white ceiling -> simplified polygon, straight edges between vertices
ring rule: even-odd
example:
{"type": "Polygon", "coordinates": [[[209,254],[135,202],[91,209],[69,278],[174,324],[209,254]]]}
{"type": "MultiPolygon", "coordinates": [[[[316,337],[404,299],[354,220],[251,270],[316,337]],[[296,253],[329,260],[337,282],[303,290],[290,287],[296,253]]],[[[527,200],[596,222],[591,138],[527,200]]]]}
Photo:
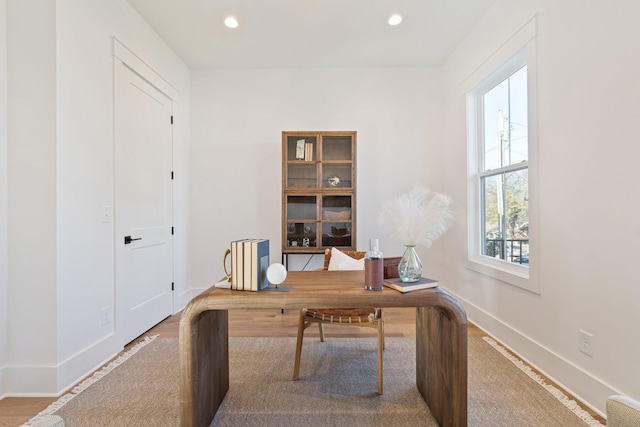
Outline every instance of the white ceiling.
{"type": "Polygon", "coordinates": [[[179,0],[127,0],[190,68],[387,67],[429,66],[442,64],[459,43],[495,0],[179,0]],[[399,26],[391,27],[385,22],[393,12],[402,13],[404,20],[399,26]],[[222,22],[227,15],[235,15],[240,25],[235,29],[226,28],[222,22]]]}

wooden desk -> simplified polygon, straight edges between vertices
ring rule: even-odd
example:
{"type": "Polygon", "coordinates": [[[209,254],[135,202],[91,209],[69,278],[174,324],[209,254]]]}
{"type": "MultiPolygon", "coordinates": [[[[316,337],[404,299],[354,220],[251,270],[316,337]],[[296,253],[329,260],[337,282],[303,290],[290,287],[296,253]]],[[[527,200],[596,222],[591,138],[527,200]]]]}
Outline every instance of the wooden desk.
{"type": "Polygon", "coordinates": [[[310,271],[306,272],[290,272],[283,285],[292,286],[289,292],[262,291],[248,292],[212,288],[199,295],[188,304],[181,317],[179,334],[181,379],[180,386],[181,426],[209,426],[229,387],[228,332],[228,309],[251,308],[298,309],[308,307],[346,308],[351,307],[416,307],[416,384],[432,414],[441,426],[467,426],[467,319],[463,308],[452,296],[439,288],[414,291],[405,294],[386,288],[381,292],[363,290],[364,276],[361,271],[310,271]]]}

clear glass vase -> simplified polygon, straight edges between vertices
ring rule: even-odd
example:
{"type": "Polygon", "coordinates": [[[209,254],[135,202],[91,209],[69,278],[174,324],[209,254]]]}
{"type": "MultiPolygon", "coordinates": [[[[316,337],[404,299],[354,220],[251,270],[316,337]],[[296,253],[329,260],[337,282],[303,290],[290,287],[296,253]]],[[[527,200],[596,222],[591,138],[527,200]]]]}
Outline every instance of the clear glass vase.
{"type": "Polygon", "coordinates": [[[415,245],[405,245],[406,249],[398,265],[398,274],[402,282],[415,282],[419,280],[422,275],[423,266],[415,250],[415,245]]]}

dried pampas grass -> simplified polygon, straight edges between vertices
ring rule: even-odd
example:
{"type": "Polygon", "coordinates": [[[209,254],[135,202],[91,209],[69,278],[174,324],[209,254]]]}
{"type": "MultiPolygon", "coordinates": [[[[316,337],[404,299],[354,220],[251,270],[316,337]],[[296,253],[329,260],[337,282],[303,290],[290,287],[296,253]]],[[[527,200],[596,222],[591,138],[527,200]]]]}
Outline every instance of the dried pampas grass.
{"type": "Polygon", "coordinates": [[[449,196],[434,192],[417,184],[409,193],[399,195],[385,203],[379,218],[380,225],[390,231],[393,237],[398,238],[404,245],[414,245],[421,244],[429,248],[441,235],[445,233],[455,220],[454,212],[450,207],[452,201],[449,196]]]}

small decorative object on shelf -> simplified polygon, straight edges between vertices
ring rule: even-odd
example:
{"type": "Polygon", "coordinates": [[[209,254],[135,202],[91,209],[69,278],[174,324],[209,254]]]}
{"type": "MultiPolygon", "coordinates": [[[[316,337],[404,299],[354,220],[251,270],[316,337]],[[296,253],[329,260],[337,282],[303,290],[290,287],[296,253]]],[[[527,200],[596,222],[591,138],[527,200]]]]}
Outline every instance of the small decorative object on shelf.
{"type": "Polygon", "coordinates": [[[398,266],[398,274],[403,282],[415,282],[419,280],[422,274],[422,264],[415,250],[416,244],[422,244],[428,248],[452,225],[455,218],[454,211],[450,208],[451,200],[449,196],[431,191],[427,188],[417,185],[408,193],[402,194],[385,203],[379,218],[379,223],[390,231],[393,236],[399,239],[407,248],[398,266]]]}
{"type": "Polygon", "coordinates": [[[296,159],[300,160],[304,160],[305,158],[306,145],[304,139],[300,139],[302,140],[297,140],[296,151],[296,159]]]}
{"type": "Polygon", "coordinates": [[[324,219],[330,221],[347,221],[351,219],[351,213],[349,210],[341,211],[337,211],[325,210],[324,215],[324,219]]]}
{"type": "Polygon", "coordinates": [[[383,288],[384,278],[383,267],[383,256],[378,247],[378,239],[373,237],[370,241],[370,249],[365,255],[364,267],[365,281],[365,289],[368,290],[381,291],[383,288]]]}
{"type": "Polygon", "coordinates": [[[330,187],[336,187],[340,186],[341,182],[341,178],[340,175],[333,173],[335,174],[331,174],[328,179],[328,183],[330,187]]]}

